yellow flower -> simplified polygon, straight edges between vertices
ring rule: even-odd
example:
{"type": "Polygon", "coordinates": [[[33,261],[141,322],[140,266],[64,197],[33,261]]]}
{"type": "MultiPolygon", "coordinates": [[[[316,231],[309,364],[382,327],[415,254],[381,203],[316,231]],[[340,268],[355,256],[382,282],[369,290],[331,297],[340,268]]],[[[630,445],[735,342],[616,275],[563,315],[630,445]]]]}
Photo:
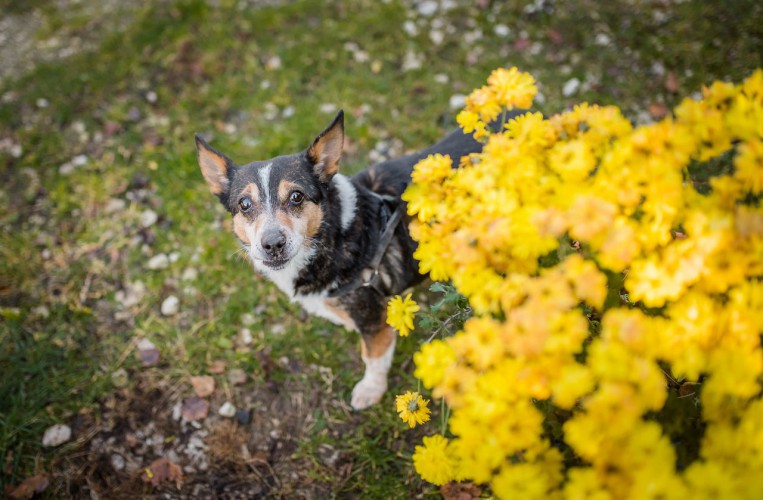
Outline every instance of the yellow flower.
{"type": "Polygon", "coordinates": [[[473,133],[474,131],[479,129],[484,128],[485,124],[480,120],[479,114],[473,111],[463,110],[456,116],[457,122],[462,129],[465,134],[473,133]]]}
{"type": "Polygon", "coordinates": [[[436,485],[442,485],[448,482],[454,478],[454,469],[452,461],[447,452],[448,440],[441,435],[437,434],[432,436],[427,436],[423,438],[423,446],[416,446],[413,456],[414,467],[417,473],[425,480],[436,485]]]}
{"type": "Polygon", "coordinates": [[[498,104],[509,109],[517,108],[526,109],[531,107],[537,90],[534,79],[530,74],[521,72],[515,67],[508,69],[500,68],[493,71],[488,79],[489,86],[493,93],[498,104]]]}
{"type": "Polygon", "coordinates": [[[411,428],[429,421],[429,416],[431,412],[427,406],[430,401],[424,399],[416,392],[408,391],[404,394],[396,396],[395,403],[397,412],[403,421],[410,425],[411,428]]]}
{"type": "Polygon", "coordinates": [[[412,298],[410,292],[404,299],[398,295],[392,298],[389,302],[387,310],[387,323],[400,333],[401,336],[407,336],[414,328],[414,315],[420,308],[412,298]]]}
{"type": "Polygon", "coordinates": [[[422,346],[419,352],[414,354],[414,362],[416,366],[414,374],[417,378],[421,380],[424,387],[431,388],[441,383],[444,377],[445,370],[456,361],[456,356],[451,346],[442,340],[435,340],[422,346]]]}
{"type": "Polygon", "coordinates": [[[752,140],[739,146],[739,152],[734,161],[734,165],[736,169],[735,177],[740,180],[743,186],[755,194],[760,194],[763,190],[763,142],[760,140],[752,140]]]}
{"type": "MultiPolygon", "coordinates": [[[[486,85],[472,93],[457,121],[477,137],[488,136],[485,146],[455,168],[438,157],[422,161],[405,196],[414,219],[410,227],[421,269],[436,279],[448,279],[468,300],[473,316],[456,335],[424,345],[414,356],[416,375],[436,398],[443,397],[453,410],[448,422],[452,441],[436,435],[417,448],[413,463],[423,478],[438,484],[455,479],[490,485],[497,498],[601,498],[664,497],[763,498],[763,349],[759,340],[763,325],[763,216],[759,197],[763,190],[763,69],[740,85],[716,83],[703,90],[704,100],[684,100],[669,118],[634,129],[617,108],[583,104],[546,120],[538,113],[528,113],[510,122],[502,133],[489,133],[483,123],[533,101],[534,81],[514,68],[495,70],[486,85]],[[671,408],[671,426],[699,448],[696,461],[679,468],[662,412],[667,402],[675,403],[676,387],[688,403],[671,408]],[[693,185],[695,165],[709,173],[709,182],[693,185]],[[571,461],[547,441],[553,434],[573,456],[571,461]],[[704,433],[696,435],[686,418],[702,425],[704,433]],[[562,425],[556,409],[565,409],[562,425]]],[[[399,411],[421,412],[417,393],[400,396],[399,411]]],[[[416,424],[413,414],[404,421],[416,424]]]]}

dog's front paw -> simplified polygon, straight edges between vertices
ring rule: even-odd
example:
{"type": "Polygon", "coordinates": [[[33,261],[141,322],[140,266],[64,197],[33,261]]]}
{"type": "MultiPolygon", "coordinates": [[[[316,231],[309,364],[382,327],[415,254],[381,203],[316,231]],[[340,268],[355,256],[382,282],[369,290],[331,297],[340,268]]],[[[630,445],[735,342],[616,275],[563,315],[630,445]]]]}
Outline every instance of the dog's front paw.
{"type": "Polygon", "coordinates": [[[352,392],[351,405],[355,410],[361,410],[369,407],[380,401],[387,388],[386,378],[382,379],[378,378],[365,377],[357,383],[352,392]]]}

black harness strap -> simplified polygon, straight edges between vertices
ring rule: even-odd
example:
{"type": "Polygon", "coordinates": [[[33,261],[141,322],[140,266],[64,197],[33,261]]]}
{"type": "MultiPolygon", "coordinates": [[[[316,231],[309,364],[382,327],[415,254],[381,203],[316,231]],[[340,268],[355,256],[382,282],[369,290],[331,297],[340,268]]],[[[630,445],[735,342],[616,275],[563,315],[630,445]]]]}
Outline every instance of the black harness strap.
{"type": "Polygon", "coordinates": [[[388,220],[385,228],[381,235],[377,250],[368,266],[361,271],[361,275],[348,283],[333,290],[328,293],[328,297],[339,297],[350,293],[362,287],[372,287],[374,290],[383,295],[380,289],[376,286],[379,280],[379,267],[389,245],[394,235],[397,226],[403,217],[404,205],[400,203],[388,220]],[[370,270],[373,274],[366,280],[362,279],[362,275],[365,270],[370,270]]]}

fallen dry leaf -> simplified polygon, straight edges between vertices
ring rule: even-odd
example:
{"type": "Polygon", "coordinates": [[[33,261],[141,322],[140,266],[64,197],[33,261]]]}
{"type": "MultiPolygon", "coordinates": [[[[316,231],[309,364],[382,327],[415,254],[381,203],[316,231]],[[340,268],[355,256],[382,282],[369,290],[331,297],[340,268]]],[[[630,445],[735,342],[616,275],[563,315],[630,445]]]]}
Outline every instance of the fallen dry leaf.
{"type": "Polygon", "coordinates": [[[677,75],[673,71],[669,71],[666,76],[665,80],[664,85],[667,90],[672,93],[677,93],[679,86],[677,75]]]}
{"type": "Polygon", "coordinates": [[[564,39],[561,33],[557,30],[553,29],[549,29],[547,32],[548,37],[552,42],[553,43],[558,45],[564,42],[564,39]]]}
{"type": "Polygon", "coordinates": [[[46,474],[37,474],[39,475],[32,476],[26,479],[19,485],[9,493],[9,497],[13,499],[31,499],[35,494],[44,492],[49,484],[49,480],[46,474]]]}
{"type": "Polygon", "coordinates": [[[189,378],[197,396],[201,398],[211,395],[215,389],[215,379],[210,376],[193,376],[189,378]]]}
{"type": "Polygon", "coordinates": [[[648,106],[648,110],[651,116],[656,119],[660,119],[665,117],[668,113],[668,109],[663,103],[653,102],[648,106]]]}
{"type": "Polygon", "coordinates": [[[440,487],[440,491],[445,500],[471,500],[479,498],[481,490],[478,486],[472,483],[461,483],[451,482],[445,484],[440,487]]]}
{"type": "Polygon", "coordinates": [[[181,411],[184,418],[191,421],[204,419],[208,415],[209,407],[209,403],[205,400],[198,397],[191,397],[183,402],[181,411]]]}
{"type": "Polygon", "coordinates": [[[216,360],[209,365],[207,371],[211,374],[220,374],[224,373],[226,368],[227,364],[224,360],[216,360]]]}
{"type": "Polygon", "coordinates": [[[162,457],[152,462],[150,466],[144,469],[141,478],[144,482],[149,482],[155,487],[164,481],[173,481],[179,489],[183,479],[181,467],[165,457],[162,457]]]}

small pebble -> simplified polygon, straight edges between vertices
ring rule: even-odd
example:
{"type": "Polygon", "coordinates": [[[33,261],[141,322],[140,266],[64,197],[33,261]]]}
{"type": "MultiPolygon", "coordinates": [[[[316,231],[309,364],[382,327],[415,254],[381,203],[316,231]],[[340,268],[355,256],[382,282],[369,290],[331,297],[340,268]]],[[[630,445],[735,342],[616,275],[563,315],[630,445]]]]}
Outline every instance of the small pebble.
{"type": "Polygon", "coordinates": [[[425,0],[427,1],[420,2],[417,7],[418,12],[420,15],[428,17],[434,15],[438,8],[438,2],[433,0],[425,0]]]}
{"type": "Polygon", "coordinates": [[[231,403],[226,401],[218,410],[218,414],[226,418],[233,418],[236,414],[236,407],[231,403]]]}
{"type": "Polygon", "coordinates": [[[251,414],[249,410],[240,409],[235,412],[235,417],[237,421],[240,425],[248,425],[251,420],[251,414]]]}
{"type": "Polygon", "coordinates": [[[146,264],[148,269],[153,270],[165,269],[169,266],[170,260],[167,255],[162,253],[163,254],[158,254],[152,257],[146,264]]]}
{"type": "Polygon", "coordinates": [[[146,228],[151,226],[157,222],[158,218],[158,214],[150,209],[148,209],[141,213],[140,218],[140,223],[142,227],[146,228]]]}
{"type": "Polygon", "coordinates": [[[460,109],[464,107],[466,103],[466,96],[462,94],[455,94],[450,97],[449,102],[450,109],[453,110],[460,109]]]}
{"type": "Polygon", "coordinates": [[[562,93],[565,97],[569,97],[577,93],[580,87],[581,83],[578,78],[572,78],[565,83],[562,89],[562,93]]]}
{"type": "Polygon", "coordinates": [[[69,426],[62,424],[56,424],[46,430],[43,437],[42,444],[45,447],[56,447],[70,440],[72,432],[69,426]]]}
{"type": "Polygon", "coordinates": [[[413,21],[409,20],[407,20],[403,25],[403,29],[408,35],[412,37],[417,35],[418,33],[418,29],[413,21]]]}
{"type": "Polygon", "coordinates": [[[195,268],[191,267],[185,269],[182,275],[181,279],[184,281],[192,281],[196,280],[198,276],[198,272],[195,268]]]}
{"type": "Polygon", "coordinates": [[[124,469],[126,464],[125,460],[121,455],[117,454],[113,454],[111,457],[111,462],[112,466],[116,471],[120,471],[124,469]]]}
{"type": "Polygon", "coordinates": [[[179,300],[176,296],[172,295],[164,300],[161,305],[161,313],[165,316],[171,316],[177,314],[179,310],[179,300]]]}
{"type": "Polygon", "coordinates": [[[250,328],[243,328],[238,332],[237,343],[243,346],[250,345],[253,341],[253,339],[250,328]]]}
{"type": "Polygon", "coordinates": [[[155,349],[156,347],[154,343],[149,340],[145,338],[140,338],[142,339],[138,340],[136,346],[138,350],[146,350],[155,349]]]}
{"type": "Polygon", "coordinates": [[[497,36],[502,37],[506,37],[510,35],[511,31],[509,27],[503,24],[499,24],[494,27],[494,32],[497,36]]]}
{"type": "Polygon", "coordinates": [[[329,114],[336,112],[337,108],[336,104],[330,103],[324,103],[320,105],[320,110],[322,113],[329,114]]]}

